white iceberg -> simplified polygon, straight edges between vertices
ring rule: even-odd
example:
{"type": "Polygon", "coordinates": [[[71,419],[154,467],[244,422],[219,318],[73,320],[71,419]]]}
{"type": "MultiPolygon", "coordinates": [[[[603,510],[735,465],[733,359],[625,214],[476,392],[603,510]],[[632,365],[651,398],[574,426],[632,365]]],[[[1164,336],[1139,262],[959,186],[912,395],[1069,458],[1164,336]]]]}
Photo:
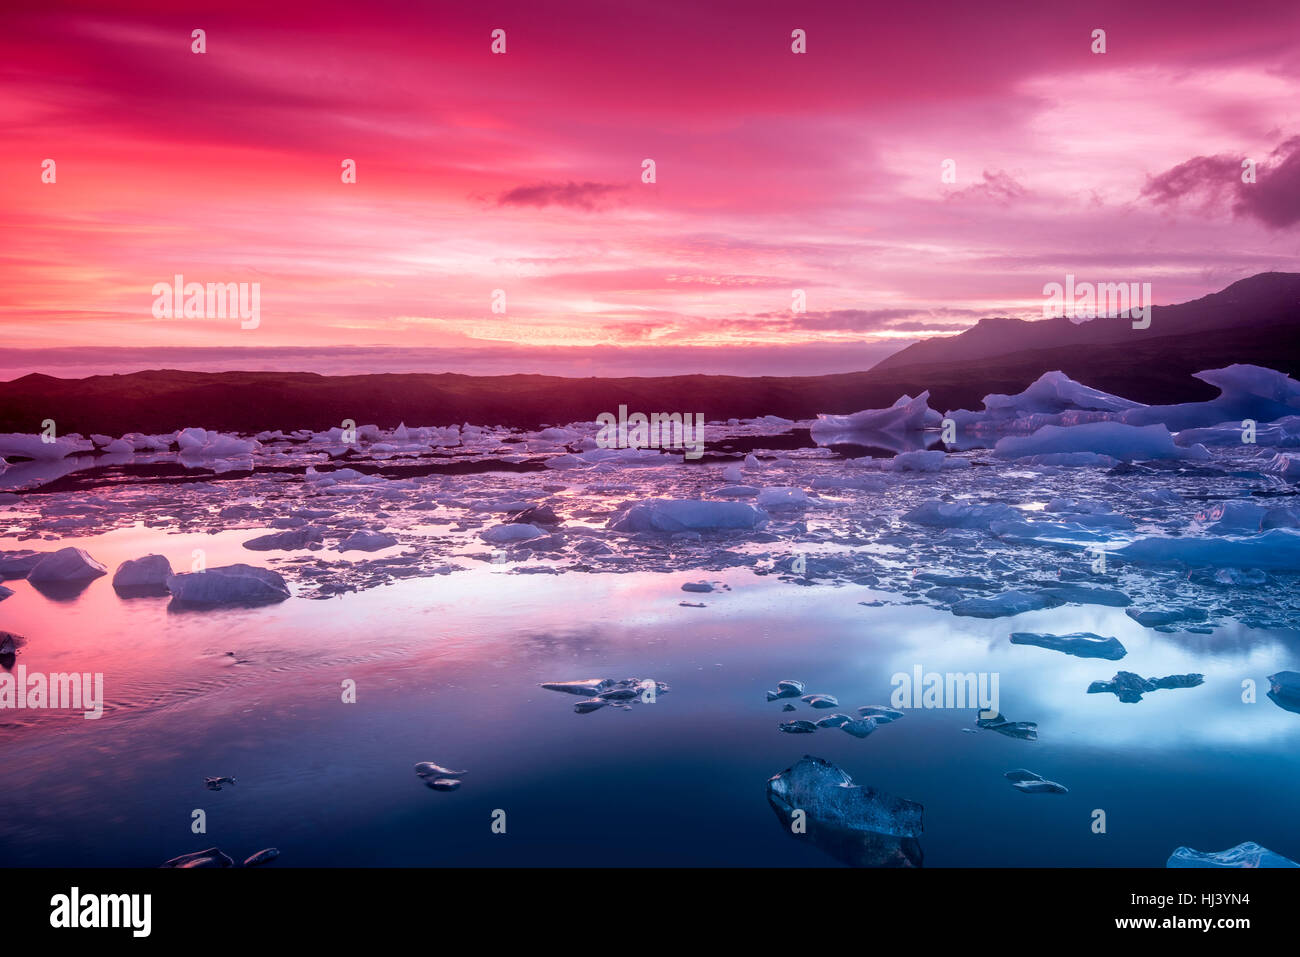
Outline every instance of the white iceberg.
{"type": "Polygon", "coordinates": [[[752,530],[762,528],[770,518],[764,510],[747,503],[727,501],[683,500],[652,499],[632,505],[610,520],[609,527],[615,531],[676,533],[683,531],[752,530]]]}
{"type": "Polygon", "coordinates": [[[86,581],[107,574],[107,567],[92,558],[83,548],[67,547],[45,555],[33,566],[27,577],[28,581],[35,583],[43,582],[51,584],[86,581]]]}
{"type": "Polygon", "coordinates": [[[19,457],[42,461],[61,459],[72,453],[93,451],[94,447],[91,441],[75,436],[57,436],[51,441],[41,434],[9,433],[0,435],[0,459],[7,457],[19,457]]]}
{"type": "Polygon", "coordinates": [[[1183,448],[1175,445],[1171,433],[1162,425],[1137,426],[1111,422],[1099,422],[1068,427],[1046,425],[1027,436],[1007,436],[998,440],[993,453],[1000,458],[1017,459],[1032,456],[1066,453],[1096,453],[1123,461],[1168,459],[1209,460],[1210,453],[1202,446],[1183,448]]]}
{"type": "Polygon", "coordinates": [[[212,606],[227,604],[257,604],[282,601],[290,597],[290,592],[282,576],[273,570],[241,564],[209,568],[203,571],[169,576],[166,583],[177,605],[212,606]]]}
{"type": "Polygon", "coordinates": [[[865,410],[847,415],[820,414],[810,428],[813,435],[866,432],[900,432],[921,431],[928,427],[937,427],[942,417],[928,406],[929,393],[928,389],[915,398],[903,395],[888,409],[865,410]]]}

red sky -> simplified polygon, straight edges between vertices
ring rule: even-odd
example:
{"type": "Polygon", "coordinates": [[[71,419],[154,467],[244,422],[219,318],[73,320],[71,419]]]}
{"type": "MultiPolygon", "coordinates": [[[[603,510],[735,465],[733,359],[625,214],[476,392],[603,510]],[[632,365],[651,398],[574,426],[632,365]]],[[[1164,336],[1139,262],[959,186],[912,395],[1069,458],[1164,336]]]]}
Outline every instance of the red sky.
{"type": "Polygon", "coordinates": [[[0,40],[0,327],[6,347],[410,347],[525,358],[532,352],[562,369],[567,347],[677,356],[685,346],[725,358],[726,371],[781,373],[784,355],[823,355],[826,369],[862,368],[917,336],[957,330],[986,314],[1039,315],[1043,285],[1073,273],[1081,280],[1151,283],[1155,303],[1186,301],[1263,270],[1300,271],[1300,3],[1086,3],[639,2],[376,3],[196,3],[43,3],[8,12],[0,40]],[[224,319],[154,319],[152,286],[179,273],[194,282],[260,282],[262,322],[253,330],[224,319]],[[1257,183],[1240,183],[1241,159],[1257,161],[1257,183]],[[792,29],[807,30],[807,54],[790,52],[792,29]],[[506,30],[507,53],[490,53],[492,29],[506,30]],[[357,184],[340,182],[343,159],[357,161],[357,184]],[[506,315],[490,312],[492,289],[506,291],[506,315]],[[207,53],[191,53],[192,29],[206,30],[207,53]],[[807,313],[791,314],[792,290],[806,290],[807,313]],[[656,160],[657,183],[640,182],[644,158],[656,160]],[[56,160],[57,183],[41,183],[41,162],[56,160]],[[1091,53],[1093,29],[1105,29],[1107,53],[1091,53]],[[955,160],[957,183],[940,182],[943,160],[955,160]]]}

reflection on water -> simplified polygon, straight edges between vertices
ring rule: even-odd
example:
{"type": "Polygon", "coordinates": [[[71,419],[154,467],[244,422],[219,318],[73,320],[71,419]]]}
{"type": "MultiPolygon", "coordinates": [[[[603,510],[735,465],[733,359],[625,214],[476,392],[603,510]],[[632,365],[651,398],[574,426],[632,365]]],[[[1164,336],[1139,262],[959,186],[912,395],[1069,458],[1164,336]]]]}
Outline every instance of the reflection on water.
{"type": "MultiPolygon", "coordinates": [[[[238,859],[268,845],[283,851],[275,866],[492,864],[834,865],[834,859],[789,837],[774,821],[764,792],[767,780],[808,753],[827,759],[859,783],[924,806],[924,865],[1161,865],[1177,845],[1219,850],[1250,839],[1293,859],[1300,856],[1300,823],[1293,812],[1300,783],[1300,716],[1268,699],[1266,675],[1297,665],[1296,635],[1223,624],[1210,635],[1155,632],[1109,606],[1068,606],[996,620],[960,618],[926,605],[860,605],[886,596],[866,587],[802,588],[739,569],[712,575],[732,590],[691,597],[680,589],[692,576],[645,572],[611,575],[511,575],[484,564],[452,576],[411,579],[325,600],[294,599],[266,608],[169,615],[166,597],[120,598],[103,576],[76,595],[47,597],[20,579],[0,608],[0,629],[28,637],[16,660],[31,672],[102,672],[107,703],[98,722],[56,711],[6,711],[0,724],[0,864],[150,866],[216,844],[238,859]],[[977,730],[974,709],[915,708],[861,740],[831,727],[806,735],[780,734],[776,724],[791,717],[764,693],[783,677],[838,698],[843,712],[890,702],[893,675],[924,672],[996,673],[1004,715],[1038,724],[1037,742],[977,730]],[[631,676],[665,682],[672,690],[649,704],[576,715],[572,697],[540,689],[541,682],[631,676]],[[1008,641],[1012,631],[1114,635],[1128,651],[1120,662],[1084,659],[1008,641]],[[1121,669],[1149,676],[1204,674],[1201,686],[1161,690],[1134,703],[1086,690],[1121,669]],[[421,760],[467,771],[457,792],[431,792],[411,770],[421,760]],[[1069,788],[1065,795],[1023,794],[1008,786],[1004,773],[1023,767],[1069,788]],[[209,776],[235,777],[219,794],[203,787],[209,776]],[[190,833],[194,810],[206,811],[207,834],[190,833]],[[495,810],[506,811],[506,834],[490,830],[495,810]],[[1106,833],[1092,830],[1098,809],[1105,811],[1106,833]],[[346,682],[355,682],[356,704],[344,703],[346,682]],[[705,608],[681,607],[683,597],[700,598],[705,608]]],[[[59,544],[87,544],[108,567],[153,550],[186,568],[193,548],[204,548],[210,566],[251,559],[239,544],[249,532],[174,534],[137,527],[59,544]]],[[[800,703],[798,717],[823,717],[800,703]]]]}

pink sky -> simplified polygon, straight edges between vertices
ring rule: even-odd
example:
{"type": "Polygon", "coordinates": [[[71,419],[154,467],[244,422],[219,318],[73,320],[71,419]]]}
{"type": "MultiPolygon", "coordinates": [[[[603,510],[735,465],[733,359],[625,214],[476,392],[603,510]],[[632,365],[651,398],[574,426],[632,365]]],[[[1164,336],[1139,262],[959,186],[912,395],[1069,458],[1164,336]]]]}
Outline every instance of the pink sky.
{"type": "Polygon", "coordinates": [[[564,366],[565,347],[583,347],[573,371],[590,374],[592,349],[727,355],[727,371],[781,373],[783,352],[826,356],[825,369],[860,369],[919,335],[957,331],[983,315],[1041,315],[1043,284],[1064,279],[1151,283],[1155,303],[1186,301],[1263,270],[1300,271],[1300,3],[943,4],[622,2],[378,3],[165,4],[44,3],[8,13],[0,45],[0,229],[0,322],[6,347],[407,347],[548,358],[548,372],[564,366]],[[154,319],[152,286],[180,273],[189,281],[261,283],[261,325],[251,330],[223,318],[154,319]],[[1241,159],[1257,161],[1257,183],[1240,183],[1241,159]],[[790,52],[792,29],[807,30],[807,54],[790,52]],[[490,53],[492,29],[506,30],[507,54],[490,53]],[[357,161],[358,183],[341,183],[342,159],[357,161]],[[207,53],[190,52],[192,29],[207,31],[207,53]],[[507,314],[490,312],[492,289],[506,291],[507,314]],[[640,182],[642,159],[656,160],[657,183],[640,182]],[[1091,53],[1093,29],[1107,30],[1107,53],[1091,53]],[[806,290],[807,313],[791,314],[792,290],[806,290]],[[57,183],[41,183],[43,159],[57,161],[57,183]],[[956,161],[957,183],[940,182],[943,160],[956,161]]]}

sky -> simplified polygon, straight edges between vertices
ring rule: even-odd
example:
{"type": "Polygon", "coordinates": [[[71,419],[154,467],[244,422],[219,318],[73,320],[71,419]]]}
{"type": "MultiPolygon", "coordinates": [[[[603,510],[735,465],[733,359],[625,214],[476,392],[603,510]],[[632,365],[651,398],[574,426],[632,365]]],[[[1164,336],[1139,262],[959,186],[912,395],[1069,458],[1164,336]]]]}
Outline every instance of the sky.
{"type": "Polygon", "coordinates": [[[349,369],[642,375],[699,372],[763,375],[861,370],[919,337],[953,333],[988,315],[1041,316],[1046,282],[1150,282],[1155,304],[1187,301],[1264,270],[1300,271],[1300,3],[1033,3],[685,2],[355,3],[49,3],[7,10],[0,45],[0,376],[35,370],[123,371],[160,365],[156,349],[175,349],[168,367],[349,369]],[[259,284],[259,318],[252,329],[227,316],[156,316],[154,285],[184,282],[259,284]],[[793,30],[806,31],[806,53],[792,52],[793,30]],[[505,53],[492,53],[493,30],[505,31],[505,53]],[[1255,183],[1242,182],[1242,160],[1254,161],[1255,183]],[[202,28],[207,52],[193,53],[193,30],[202,28]],[[347,159],[355,161],[356,182],[342,181],[347,159]],[[654,183],[643,182],[644,160],[654,160],[654,183]]]}

